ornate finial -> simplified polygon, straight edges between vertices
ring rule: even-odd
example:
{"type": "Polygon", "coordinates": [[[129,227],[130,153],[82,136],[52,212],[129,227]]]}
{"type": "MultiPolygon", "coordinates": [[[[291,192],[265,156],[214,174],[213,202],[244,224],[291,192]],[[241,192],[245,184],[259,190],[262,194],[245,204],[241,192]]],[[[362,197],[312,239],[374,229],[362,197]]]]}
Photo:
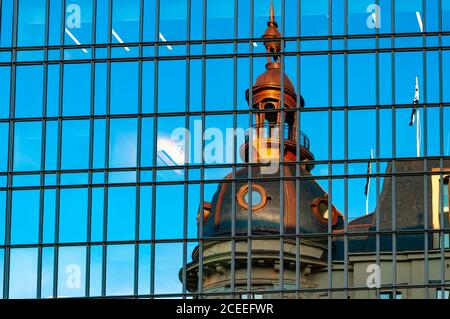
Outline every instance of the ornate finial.
{"type": "MultiPolygon", "coordinates": [[[[263,38],[267,39],[276,38],[280,38],[281,36],[280,32],[278,30],[278,25],[275,20],[275,12],[273,2],[273,0],[271,0],[270,3],[270,17],[268,23],[267,22],[268,27],[264,35],[263,34],[263,38]]],[[[281,50],[281,44],[279,40],[275,40],[273,41],[267,41],[265,42],[265,46],[267,50],[267,52],[272,53],[279,53],[281,50]]],[[[278,62],[278,56],[273,54],[272,58],[274,62],[278,62]]],[[[270,57],[268,57],[268,62],[272,62],[270,57]]]]}
{"type": "Polygon", "coordinates": [[[270,3],[270,21],[268,22],[275,23],[275,12],[273,2],[273,0],[271,0],[270,3]]]}

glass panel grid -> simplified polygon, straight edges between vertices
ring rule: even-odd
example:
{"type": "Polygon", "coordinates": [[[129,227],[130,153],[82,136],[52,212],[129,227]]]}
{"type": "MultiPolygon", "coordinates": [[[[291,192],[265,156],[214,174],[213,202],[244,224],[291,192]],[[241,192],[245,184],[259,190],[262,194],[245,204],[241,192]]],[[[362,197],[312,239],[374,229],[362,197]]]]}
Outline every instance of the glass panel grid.
{"type": "Polygon", "coordinates": [[[2,146],[0,161],[0,275],[3,298],[89,297],[261,298],[441,298],[448,293],[448,238],[450,231],[448,192],[450,128],[445,120],[450,117],[450,8],[446,1],[405,0],[347,1],[273,0],[281,52],[265,52],[270,41],[261,37],[267,26],[271,1],[238,0],[83,0],[73,4],[66,1],[1,0],[0,5],[0,131],[2,146]],[[261,117],[267,120],[265,139],[277,122],[275,174],[259,174],[267,165],[247,160],[245,150],[261,147],[245,130],[259,125],[261,117]],[[289,94],[279,94],[277,110],[260,109],[258,78],[266,69],[266,59],[279,64],[286,77],[278,75],[277,90],[296,93],[292,108],[289,94]],[[310,192],[328,200],[328,217],[323,225],[315,217],[310,192]],[[422,256],[413,281],[404,279],[406,252],[422,256]],[[265,187],[265,192],[248,191],[240,197],[241,188],[265,187]],[[262,221],[270,206],[272,221],[262,221]],[[414,104],[416,79],[419,98],[414,104]],[[372,270],[376,286],[368,281],[372,270]]]}

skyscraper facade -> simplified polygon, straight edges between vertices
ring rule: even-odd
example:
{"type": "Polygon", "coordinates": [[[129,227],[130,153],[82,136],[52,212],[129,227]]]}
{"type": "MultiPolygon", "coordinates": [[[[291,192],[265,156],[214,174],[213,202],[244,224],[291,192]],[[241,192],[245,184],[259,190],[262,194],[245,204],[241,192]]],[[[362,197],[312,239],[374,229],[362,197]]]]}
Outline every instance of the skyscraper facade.
{"type": "Polygon", "coordinates": [[[449,243],[450,109],[450,2],[443,0],[335,0],[0,0],[0,207],[0,289],[2,298],[60,298],[64,297],[159,298],[449,298],[449,243]]]}

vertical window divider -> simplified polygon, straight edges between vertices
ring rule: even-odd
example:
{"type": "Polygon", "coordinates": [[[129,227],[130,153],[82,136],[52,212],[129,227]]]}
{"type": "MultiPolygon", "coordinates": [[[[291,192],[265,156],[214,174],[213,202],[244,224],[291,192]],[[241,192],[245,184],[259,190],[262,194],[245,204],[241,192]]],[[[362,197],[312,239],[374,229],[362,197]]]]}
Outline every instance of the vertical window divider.
{"type": "MultiPolygon", "coordinates": [[[[332,176],[333,168],[332,162],[333,147],[332,143],[333,139],[332,135],[333,119],[333,94],[332,87],[333,64],[333,56],[331,53],[333,43],[331,38],[333,33],[332,22],[333,15],[332,8],[332,1],[328,0],[328,13],[329,17],[328,22],[328,94],[328,164],[328,211],[332,212],[333,202],[332,185],[333,180],[332,176]]],[[[332,300],[333,292],[333,288],[332,259],[332,245],[333,241],[332,232],[332,219],[328,217],[327,242],[327,266],[328,298],[332,300]]]]}
{"type": "Polygon", "coordinates": [[[10,101],[9,124],[8,160],[7,191],[6,219],[5,222],[5,242],[4,265],[3,299],[9,299],[10,283],[10,268],[11,240],[12,198],[12,194],[14,163],[14,141],[15,123],[14,119],[15,115],[15,102],[16,80],[16,61],[17,57],[18,15],[18,2],[14,1],[13,13],[12,41],[11,67],[10,78],[10,101]]]}
{"type": "MultiPolygon", "coordinates": [[[[248,195],[248,203],[252,203],[252,191],[253,183],[252,181],[253,165],[257,163],[251,163],[254,160],[252,151],[253,147],[253,136],[254,138],[253,129],[253,106],[251,101],[253,100],[253,47],[252,43],[249,43],[249,99],[248,97],[250,111],[249,112],[249,127],[250,131],[249,138],[249,145],[248,150],[249,153],[247,167],[247,174],[248,178],[247,185],[249,190],[248,195]]],[[[247,268],[246,279],[246,296],[248,299],[251,295],[252,287],[251,278],[252,280],[252,205],[248,205],[247,216],[247,249],[246,264],[247,268]]],[[[254,40],[254,0],[250,0],[250,38],[254,40]]]]}
{"type": "MultiPolygon", "coordinates": [[[[206,119],[205,120],[206,102],[206,69],[207,65],[206,60],[207,24],[207,8],[208,0],[203,0],[202,25],[202,67],[201,82],[202,86],[201,109],[201,116],[202,126],[201,130],[202,134],[201,149],[202,154],[200,164],[200,207],[203,211],[204,203],[204,178],[205,174],[204,149],[205,149],[204,136],[206,119]]],[[[204,218],[203,214],[200,214],[198,235],[199,245],[198,244],[199,252],[198,290],[198,298],[203,299],[204,260],[204,255],[203,257],[205,243],[203,231],[204,229],[204,218]]]]}
{"type": "MultiPolygon", "coordinates": [[[[152,163],[152,203],[151,226],[151,245],[150,276],[150,294],[154,299],[155,287],[155,252],[156,246],[155,242],[156,236],[156,196],[157,187],[156,180],[157,153],[155,148],[153,154],[152,163]]],[[[158,133],[158,90],[159,84],[158,80],[159,64],[159,40],[160,17],[160,0],[155,0],[156,5],[155,12],[155,39],[154,56],[155,54],[154,63],[154,117],[153,132],[153,148],[157,147],[158,133]]]]}
{"type": "Polygon", "coordinates": [[[57,165],[56,188],[55,226],[55,232],[54,243],[55,247],[54,254],[53,293],[53,298],[57,298],[58,294],[58,275],[59,271],[58,267],[59,263],[59,241],[60,207],[61,178],[62,164],[62,154],[63,114],[64,71],[64,67],[65,53],[64,49],[65,39],[65,14],[66,0],[62,0],[61,24],[60,37],[60,42],[61,48],[59,54],[60,54],[60,58],[59,89],[58,114],[58,131],[57,154],[57,165]]]}
{"type": "MultiPolygon", "coordinates": [[[[296,211],[295,213],[296,217],[295,240],[295,282],[296,298],[301,297],[301,276],[301,249],[300,226],[300,183],[301,171],[300,167],[301,155],[300,147],[301,125],[301,113],[300,111],[301,105],[301,30],[302,1],[303,0],[296,0],[298,13],[296,20],[297,31],[296,48],[297,51],[296,56],[296,67],[297,89],[298,97],[297,95],[295,118],[297,131],[296,134],[296,176],[295,180],[296,196],[296,211]]],[[[329,0],[329,4],[331,4],[331,0],[329,0]]]]}
{"type": "Polygon", "coordinates": [[[48,77],[48,44],[49,42],[50,0],[46,0],[45,36],[43,71],[43,89],[42,112],[42,123],[41,146],[41,151],[40,193],[39,220],[38,254],[37,273],[37,299],[41,299],[42,287],[42,276],[43,234],[44,212],[45,177],[46,147],[46,135],[47,99],[48,77]]]}
{"type": "Polygon", "coordinates": [[[143,23],[144,15],[144,7],[145,3],[144,0],[139,0],[139,6],[140,10],[139,15],[139,33],[138,76],[138,109],[137,144],[136,162],[137,166],[136,173],[136,193],[135,216],[135,231],[134,274],[134,295],[139,296],[139,269],[140,237],[140,216],[141,184],[141,177],[142,169],[141,165],[142,143],[142,124],[143,116],[142,118],[143,108],[142,104],[143,98],[142,99],[143,89],[143,47],[144,21],[143,23]]]}
{"type": "MultiPolygon", "coordinates": [[[[397,257],[396,216],[396,200],[397,196],[396,191],[397,190],[396,185],[397,182],[396,169],[396,107],[392,107],[392,161],[391,165],[392,169],[391,171],[392,195],[391,207],[392,211],[392,226],[392,265],[392,290],[394,298],[396,298],[397,292],[397,257]]],[[[395,73],[396,63],[395,47],[396,11],[395,0],[392,0],[391,5],[391,26],[392,30],[391,41],[391,72],[392,88],[391,86],[392,94],[392,104],[396,106],[396,77],[395,73]]]]}
{"type": "Polygon", "coordinates": [[[237,127],[237,88],[238,64],[237,54],[238,52],[238,45],[237,40],[239,36],[238,24],[239,12],[238,0],[234,0],[234,30],[233,53],[233,131],[234,129],[232,149],[233,155],[232,172],[231,209],[231,237],[230,248],[231,252],[230,269],[230,282],[231,298],[236,298],[235,289],[236,291],[236,238],[235,240],[236,234],[236,174],[237,154],[236,150],[237,146],[237,137],[236,133],[237,127]]]}
{"type": "Polygon", "coordinates": [[[432,177],[429,176],[428,159],[428,118],[428,109],[427,104],[428,100],[427,85],[427,54],[426,45],[427,20],[426,1],[422,0],[422,8],[423,30],[422,39],[423,53],[422,51],[423,59],[423,75],[422,79],[423,83],[423,101],[424,105],[423,110],[423,141],[424,145],[423,158],[423,168],[424,172],[423,177],[424,189],[423,187],[424,213],[424,270],[425,298],[429,299],[429,267],[428,240],[429,236],[428,229],[428,179],[432,177]]]}
{"type": "Polygon", "coordinates": [[[90,289],[91,277],[91,259],[92,237],[92,219],[93,189],[92,185],[93,183],[94,157],[93,153],[94,153],[95,111],[96,65],[95,61],[96,55],[96,50],[95,45],[96,41],[97,13],[97,0],[92,0],[92,17],[91,48],[92,52],[91,69],[91,83],[90,106],[90,124],[89,147],[89,164],[88,185],[89,183],[88,192],[88,205],[87,228],[86,262],[85,296],[89,297],[91,293],[90,289]]]}
{"type": "MultiPolygon", "coordinates": [[[[190,120],[190,76],[191,64],[190,51],[191,29],[191,14],[192,0],[187,0],[186,27],[186,78],[186,90],[185,101],[186,105],[185,122],[185,129],[189,140],[185,142],[184,149],[185,147],[184,162],[184,179],[183,186],[184,190],[183,225],[183,251],[182,284],[182,289],[183,299],[186,299],[187,295],[187,271],[188,249],[188,227],[189,219],[188,221],[189,213],[188,209],[189,207],[189,186],[188,182],[189,176],[189,169],[191,150],[190,120]]],[[[202,215],[204,212],[203,206],[198,208],[202,215]]]]}
{"type": "Polygon", "coordinates": [[[108,28],[107,51],[107,63],[106,108],[106,128],[105,147],[104,180],[104,189],[103,224],[103,239],[102,244],[103,248],[102,261],[102,279],[101,296],[105,297],[107,293],[107,263],[108,241],[108,213],[109,191],[109,181],[110,141],[111,119],[111,62],[112,28],[113,0],[108,0],[108,28]]]}
{"type": "Polygon", "coordinates": [[[348,15],[349,11],[348,4],[348,0],[344,0],[344,32],[345,36],[344,41],[344,104],[345,107],[344,112],[344,180],[344,288],[344,294],[346,299],[348,298],[349,266],[349,254],[348,215],[348,175],[349,171],[348,166],[349,162],[348,153],[348,123],[349,101],[348,92],[349,94],[348,83],[348,56],[349,58],[348,45],[349,34],[348,25],[348,15]]]}
{"type": "MultiPolygon", "coordinates": [[[[376,116],[376,152],[375,156],[376,162],[376,201],[375,222],[376,232],[375,236],[376,258],[376,263],[379,267],[380,263],[380,198],[381,187],[380,172],[380,123],[381,125],[380,118],[380,54],[379,50],[380,46],[380,35],[379,28],[376,28],[376,52],[375,56],[376,62],[376,116]]],[[[380,290],[377,286],[376,291],[376,299],[380,299],[380,290]]],[[[380,0],[376,0],[376,5],[379,6],[380,4],[380,0]]]]}

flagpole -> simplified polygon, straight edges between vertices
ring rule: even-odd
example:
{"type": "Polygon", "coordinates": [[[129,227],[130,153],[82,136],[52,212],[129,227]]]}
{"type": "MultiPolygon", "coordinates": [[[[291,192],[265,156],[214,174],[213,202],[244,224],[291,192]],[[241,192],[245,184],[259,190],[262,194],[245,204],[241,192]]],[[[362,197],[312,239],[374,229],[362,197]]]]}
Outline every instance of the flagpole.
{"type": "MultiPolygon", "coordinates": [[[[370,188],[370,176],[368,176],[367,185],[366,203],[366,216],[369,215],[369,206],[370,188]]],[[[374,158],[373,149],[371,149],[371,154],[370,159],[372,160],[374,158]]],[[[368,174],[371,174],[371,162],[369,162],[369,165],[368,174]]]]}
{"type": "Polygon", "coordinates": [[[420,110],[421,109],[417,108],[417,114],[416,131],[416,141],[417,157],[420,157],[421,140],[420,129],[420,124],[421,126],[420,119],[420,110]]]}

